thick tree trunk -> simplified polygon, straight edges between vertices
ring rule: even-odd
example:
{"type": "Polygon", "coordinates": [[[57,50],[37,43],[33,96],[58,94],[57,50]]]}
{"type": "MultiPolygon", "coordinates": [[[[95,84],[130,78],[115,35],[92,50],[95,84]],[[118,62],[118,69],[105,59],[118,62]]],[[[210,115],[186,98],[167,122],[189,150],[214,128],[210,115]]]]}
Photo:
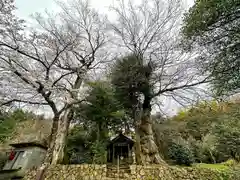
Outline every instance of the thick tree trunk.
{"type": "MultiPolygon", "coordinates": [[[[69,126],[71,121],[73,117],[73,112],[71,104],[63,113],[63,114],[59,122],[59,126],[56,138],[55,138],[51,164],[58,164],[63,162],[64,160],[65,151],[66,145],[66,140],[68,133],[69,126]]],[[[83,76],[82,74],[79,74],[76,79],[74,85],[73,90],[78,90],[82,84],[83,76]]],[[[72,98],[76,100],[78,95],[77,91],[76,91],[72,94],[72,98]]]]}
{"type": "Polygon", "coordinates": [[[140,107],[136,107],[132,112],[132,116],[134,121],[133,124],[134,122],[135,138],[135,143],[134,148],[135,156],[136,164],[142,164],[141,161],[141,150],[140,141],[139,126],[140,119],[141,115],[140,116],[141,112],[140,107]]]}
{"type": "Polygon", "coordinates": [[[140,136],[138,127],[135,127],[135,152],[136,164],[142,164],[141,161],[141,149],[140,140],[140,136]]]}
{"type": "MultiPolygon", "coordinates": [[[[66,145],[66,140],[68,132],[70,122],[72,118],[73,114],[71,106],[67,109],[66,109],[60,121],[60,114],[55,115],[53,119],[53,122],[51,134],[49,140],[49,145],[46,156],[44,160],[44,162],[40,168],[40,169],[37,176],[37,180],[41,180],[44,179],[44,173],[47,167],[51,164],[55,164],[63,162],[64,158],[64,154],[66,145]],[[60,129],[59,127],[60,124],[60,129]]],[[[76,78],[73,89],[79,89],[82,83],[83,77],[80,73],[76,78]]],[[[73,92],[73,98],[77,98],[77,92],[73,92]]]]}
{"type": "Polygon", "coordinates": [[[48,140],[49,145],[47,151],[44,161],[44,162],[39,169],[36,175],[36,180],[43,180],[44,178],[44,173],[45,171],[51,163],[52,161],[54,147],[57,134],[59,126],[59,117],[60,119],[59,115],[55,115],[53,119],[52,127],[51,129],[51,133],[49,137],[49,142],[48,140]]]}
{"type": "Polygon", "coordinates": [[[141,118],[141,121],[139,127],[140,142],[141,154],[141,163],[144,164],[157,164],[164,163],[159,154],[157,145],[156,145],[153,133],[152,127],[151,110],[151,106],[150,101],[151,103],[151,98],[145,96],[141,118]]]}
{"type": "Polygon", "coordinates": [[[66,144],[66,143],[68,132],[69,127],[71,119],[72,119],[72,112],[70,108],[66,110],[60,120],[59,125],[59,129],[57,134],[53,151],[52,161],[51,164],[58,164],[63,163],[64,159],[66,144]]]}
{"type": "Polygon", "coordinates": [[[52,160],[52,156],[54,147],[57,134],[58,133],[60,117],[55,115],[53,119],[52,127],[51,129],[51,133],[49,139],[49,144],[48,148],[47,153],[44,160],[44,164],[51,164],[52,160]]]}

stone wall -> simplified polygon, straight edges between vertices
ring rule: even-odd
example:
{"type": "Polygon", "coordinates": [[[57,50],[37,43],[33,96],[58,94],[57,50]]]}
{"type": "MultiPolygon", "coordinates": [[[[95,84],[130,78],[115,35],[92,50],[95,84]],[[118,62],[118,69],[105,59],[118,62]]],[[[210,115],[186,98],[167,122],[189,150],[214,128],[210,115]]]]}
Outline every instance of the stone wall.
{"type": "Polygon", "coordinates": [[[200,168],[184,167],[168,166],[164,165],[160,166],[161,165],[157,166],[144,166],[146,167],[140,166],[131,166],[131,169],[132,175],[130,179],[134,179],[138,180],[142,179],[147,180],[240,180],[235,177],[233,173],[227,172],[229,173],[216,171],[213,170],[200,168]]]}
{"type": "MultiPolygon", "coordinates": [[[[104,165],[94,165],[86,164],[83,164],[79,165],[60,165],[52,166],[48,168],[45,174],[45,180],[97,180],[99,179],[100,180],[106,177],[106,166],[104,165]]],[[[24,180],[36,180],[36,170],[32,171],[31,171],[25,176],[24,180]]]]}
{"type": "MultiPolygon", "coordinates": [[[[130,174],[124,174],[125,178],[122,179],[127,180],[240,180],[240,178],[229,172],[228,173],[215,171],[209,169],[195,168],[187,168],[173,167],[165,165],[153,166],[136,166],[132,165],[130,174]]],[[[96,165],[88,165],[59,165],[51,167],[46,171],[46,175],[45,180],[110,180],[111,178],[106,178],[106,166],[96,165]]],[[[36,179],[35,175],[35,171],[30,171],[24,180],[34,180],[36,179]]]]}

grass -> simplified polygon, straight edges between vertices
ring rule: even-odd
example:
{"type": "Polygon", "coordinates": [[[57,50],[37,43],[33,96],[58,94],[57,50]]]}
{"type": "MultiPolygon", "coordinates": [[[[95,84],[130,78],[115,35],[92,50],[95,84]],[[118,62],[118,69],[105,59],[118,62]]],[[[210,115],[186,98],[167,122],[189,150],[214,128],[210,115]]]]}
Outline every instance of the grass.
{"type": "Polygon", "coordinates": [[[193,167],[204,168],[215,170],[221,171],[225,171],[230,169],[230,167],[224,164],[212,164],[198,163],[199,164],[194,164],[192,165],[193,167]]]}
{"type": "Polygon", "coordinates": [[[211,164],[201,163],[197,163],[192,165],[193,167],[206,168],[216,170],[221,170],[223,171],[231,169],[231,168],[236,166],[238,164],[235,160],[231,159],[227,160],[226,162],[224,162],[217,164],[211,164]]]}

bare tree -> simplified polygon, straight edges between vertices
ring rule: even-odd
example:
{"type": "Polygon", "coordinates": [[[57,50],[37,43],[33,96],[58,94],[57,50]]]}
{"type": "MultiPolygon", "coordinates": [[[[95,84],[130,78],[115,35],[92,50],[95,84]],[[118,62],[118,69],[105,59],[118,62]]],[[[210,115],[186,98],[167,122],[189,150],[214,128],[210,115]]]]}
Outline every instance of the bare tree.
{"type": "Polygon", "coordinates": [[[0,37],[0,69],[1,73],[0,78],[1,84],[0,89],[1,99],[4,105],[14,104],[16,102],[32,105],[49,106],[53,114],[53,121],[49,147],[46,159],[46,163],[56,164],[63,160],[66,136],[67,136],[69,124],[73,115],[72,109],[74,105],[82,102],[83,98],[80,92],[81,86],[88,72],[97,67],[100,63],[105,61],[106,56],[105,45],[107,41],[105,34],[105,21],[95,10],[91,9],[88,1],[74,0],[68,3],[58,3],[61,8],[61,12],[55,15],[47,14],[44,18],[39,14],[34,16],[38,25],[35,30],[24,28],[22,22],[12,15],[13,6],[9,6],[7,1],[1,1],[1,21],[0,28],[1,32],[0,37]]]}
{"type": "MultiPolygon", "coordinates": [[[[132,3],[132,1],[120,1],[119,5],[111,8],[117,15],[117,21],[111,24],[112,27],[115,33],[115,44],[120,47],[126,52],[135,56],[138,60],[138,66],[143,67],[142,75],[140,77],[145,79],[143,83],[141,79],[141,84],[146,84],[144,89],[140,90],[144,98],[141,104],[141,114],[137,132],[140,137],[140,153],[141,163],[159,163],[163,162],[159,155],[157,147],[154,141],[152,129],[152,122],[150,114],[151,112],[153,99],[163,96],[170,96],[179,102],[179,99],[187,99],[186,93],[194,92],[197,90],[192,87],[208,82],[208,78],[201,76],[201,72],[199,72],[195,62],[197,55],[183,53],[178,49],[179,32],[183,12],[183,8],[180,0],[170,0],[166,1],[160,0],[142,0],[140,4],[137,5],[132,3]]],[[[136,78],[139,76],[132,77],[136,78]]]]}

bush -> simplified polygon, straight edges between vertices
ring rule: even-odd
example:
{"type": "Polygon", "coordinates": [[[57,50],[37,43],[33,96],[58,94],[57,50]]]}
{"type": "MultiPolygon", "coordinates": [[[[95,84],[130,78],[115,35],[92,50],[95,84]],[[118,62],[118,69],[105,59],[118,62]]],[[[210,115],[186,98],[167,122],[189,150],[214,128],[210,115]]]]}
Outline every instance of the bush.
{"type": "Polygon", "coordinates": [[[92,159],[93,157],[93,163],[100,164],[105,164],[106,162],[106,148],[105,143],[100,141],[100,142],[97,141],[93,143],[92,144],[90,148],[91,152],[93,156],[92,159]]]}
{"type": "Polygon", "coordinates": [[[88,131],[81,126],[82,125],[77,125],[69,132],[67,140],[67,151],[66,155],[69,160],[69,163],[72,164],[93,163],[100,164],[104,164],[106,161],[106,142],[105,140],[97,141],[95,135],[96,133],[93,131],[88,131]]]}
{"type": "Polygon", "coordinates": [[[91,163],[91,156],[89,152],[90,152],[90,144],[92,140],[90,135],[91,133],[86,131],[81,125],[77,125],[72,129],[70,131],[67,138],[67,152],[66,154],[69,160],[70,165],[71,164],[74,164],[91,163]]]}
{"type": "Polygon", "coordinates": [[[240,138],[239,140],[240,134],[240,123],[238,118],[229,118],[228,120],[222,121],[222,123],[215,126],[215,133],[218,138],[218,142],[216,148],[218,151],[220,159],[218,160],[221,162],[226,161],[229,159],[234,159],[238,161],[240,161],[240,138]]]}
{"type": "Polygon", "coordinates": [[[222,163],[221,164],[231,167],[235,166],[239,163],[237,162],[233,159],[230,159],[222,163]]]}
{"type": "Polygon", "coordinates": [[[193,162],[194,164],[194,157],[192,152],[191,149],[186,141],[182,139],[177,140],[179,141],[174,142],[169,146],[168,153],[169,158],[174,159],[177,164],[181,165],[185,165],[190,166],[193,162]]]}
{"type": "Polygon", "coordinates": [[[175,151],[179,151],[183,152],[187,151],[191,151],[194,157],[194,162],[203,163],[221,163],[226,161],[229,159],[233,159],[240,162],[240,120],[240,103],[232,103],[226,102],[216,103],[207,102],[193,107],[184,111],[181,111],[177,116],[170,118],[166,121],[161,123],[156,123],[153,128],[156,137],[156,141],[159,148],[159,151],[167,162],[172,162],[172,158],[176,161],[178,155],[175,151]],[[186,145],[179,144],[178,142],[171,142],[175,139],[180,138],[187,141],[186,145]]]}
{"type": "Polygon", "coordinates": [[[210,134],[206,134],[202,139],[202,141],[200,141],[198,145],[197,150],[199,152],[199,156],[200,162],[209,163],[217,163],[217,156],[218,152],[216,148],[217,141],[217,137],[214,135],[210,134]]]}
{"type": "Polygon", "coordinates": [[[7,158],[6,154],[0,152],[0,170],[2,170],[4,166],[7,161],[8,157],[7,158]]]}

